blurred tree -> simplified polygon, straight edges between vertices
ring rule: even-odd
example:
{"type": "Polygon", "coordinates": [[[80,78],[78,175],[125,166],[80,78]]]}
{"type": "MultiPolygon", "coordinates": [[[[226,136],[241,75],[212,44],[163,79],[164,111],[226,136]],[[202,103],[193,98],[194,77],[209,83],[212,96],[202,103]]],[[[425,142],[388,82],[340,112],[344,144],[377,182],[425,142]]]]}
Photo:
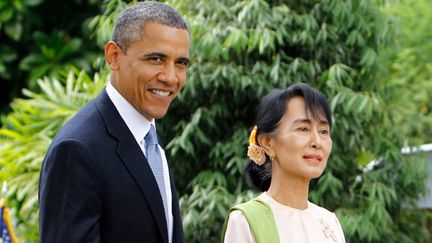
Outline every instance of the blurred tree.
{"type": "MultiPolygon", "coordinates": [[[[385,67],[381,61],[381,51],[390,46],[393,37],[392,22],[380,12],[376,1],[345,1],[341,0],[297,1],[230,0],[216,1],[180,0],[168,2],[183,13],[190,24],[192,41],[191,54],[192,64],[188,73],[188,82],[166,117],[159,122],[162,141],[167,142],[166,150],[173,169],[183,211],[186,242],[218,242],[223,220],[229,207],[257,195],[249,189],[241,172],[245,163],[248,133],[253,124],[255,106],[261,97],[274,88],[283,88],[294,82],[306,82],[322,90],[331,100],[335,123],[333,133],[333,153],[326,171],[321,178],[313,182],[311,200],[337,212],[349,242],[427,242],[429,235],[425,228],[426,214],[415,207],[418,197],[426,192],[427,171],[425,161],[417,158],[406,159],[399,155],[405,134],[398,129],[395,118],[401,114],[391,104],[401,91],[392,87],[392,81],[384,78],[385,67]],[[376,157],[381,161],[372,167],[365,165],[376,157]]],[[[74,72],[67,78],[49,78],[39,82],[42,93],[26,92],[27,100],[17,99],[12,105],[13,112],[3,119],[4,128],[0,130],[0,153],[1,179],[11,180],[10,202],[15,206],[22,235],[30,241],[36,239],[37,217],[35,200],[38,172],[43,155],[52,137],[60,126],[80,107],[102,88],[104,78],[96,76],[93,82],[87,74],[74,72]]],[[[121,0],[106,1],[104,16],[97,16],[90,23],[93,32],[97,33],[99,45],[107,40],[115,16],[125,5],[121,0]]],[[[401,95],[401,102],[413,103],[408,95],[401,95]]]]}
{"type": "Polygon", "coordinates": [[[397,44],[396,48],[391,48],[386,51],[387,57],[388,69],[383,78],[390,80],[388,89],[400,90],[397,96],[389,97],[392,101],[393,106],[392,110],[397,110],[396,120],[398,125],[407,136],[407,143],[413,144],[432,143],[432,44],[432,33],[430,30],[430,24],[432,21],[432,5],[430,0],[399,0],[387,5],[383,10],[397,18],[399,29],[396,40],[397,44]],[[409,99],[412,102],[404,102],[409,99]]]}
{"type": "Polygon", "coordinates": [[[68,63],[90,71],[92,62],[96,59],[95,53],[97,46],[93,41],[89,41],[91,33],[86,27],[88,18],[97,14],[102,0],[78,0],[68,1],[67,5],[63,1],[47,0],[9,0],[0,2],[0,114],[7,109],[7,106],[13,97],[19,96],[21,89],[25,87],[32,89],[38,88],[35,81],[45,75],[55,75],[59,69],[65,68],[68,63]]]}
{"type": "Polygon", "coordinates": [[[101,75],[97,74],[92,78],[82,71],[74,70],[66,74],[60,75],[60,79],[52,78],[47,78],[38,81],[41,92],[35,93],[26,89],[22,92],[27,99],[15,99],[11,105],[13,111],[2,119],[3,128],[0,129],[0,181],[7,180],[9,184],[8,195],[10,207],[16,220],[18,237],[24,242],[38,242],[38,185],[40,166],[46,151],[52,139],[60,128],[68,120],[82,107],[97,95],[106,83],[106,74],[101,75]]]}

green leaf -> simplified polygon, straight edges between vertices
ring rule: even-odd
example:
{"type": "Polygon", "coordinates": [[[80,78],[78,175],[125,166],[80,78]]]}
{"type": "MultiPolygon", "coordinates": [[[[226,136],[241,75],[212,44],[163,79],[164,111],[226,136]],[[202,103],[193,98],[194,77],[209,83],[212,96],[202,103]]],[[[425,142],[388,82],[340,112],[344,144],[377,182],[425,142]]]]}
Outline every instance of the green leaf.
{"type": "Polygon", "coordinates": [[[21,23],[17,22],[12,22],[14,23],[9,23],[5,26],[4,27],[5,33],[12,39],[16,41],[18,41],[21,37],[23,29],[23,27],[21,23]]]}

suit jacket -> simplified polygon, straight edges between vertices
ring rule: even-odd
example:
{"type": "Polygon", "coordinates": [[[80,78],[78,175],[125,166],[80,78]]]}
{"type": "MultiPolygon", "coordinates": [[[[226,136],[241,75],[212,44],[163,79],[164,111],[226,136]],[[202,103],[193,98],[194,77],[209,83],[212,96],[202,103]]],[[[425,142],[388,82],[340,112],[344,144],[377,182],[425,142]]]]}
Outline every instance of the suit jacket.
{"type": "MultiPolygon", "coordinates": [[[[39,186],[40,220],[40,242],[58,243],[75,242],[128,242],[168,243],[168,233],[162,201],[157,184],[150,167],[142,151],[127,126],[104,90],[96,99],[87,105],[72,118],[58,133],[52,143],[42,164],[39,186]]],[[[173,243],[183,243],[183,233],[178,199],[172,177],[170,177],[172,192],[172,203],[174,223],[173,236],[173,243]]]]}

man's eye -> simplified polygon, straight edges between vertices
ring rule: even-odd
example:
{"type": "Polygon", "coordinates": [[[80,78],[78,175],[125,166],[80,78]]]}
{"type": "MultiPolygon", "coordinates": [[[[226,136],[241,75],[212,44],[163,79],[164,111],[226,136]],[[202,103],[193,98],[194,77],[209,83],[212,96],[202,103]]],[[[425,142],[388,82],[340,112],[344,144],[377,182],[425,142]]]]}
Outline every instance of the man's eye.
{"type": "Polygon", "coordinates": [[[153,61],[157,62],[161,62],[162,60],[162,58],[158,57],[151,57],[150,59],[153,61]]]}
{"type": "Polygon", "coordinates": [[[177,63],[177,64],[182,66],[187,67],[189,63],[186,61],[180,61],[178,62],[177,63]]]}
{"type": "Polygon", "coordinates": [[[157,56],[148,56],[145,60],[149,61],[153,63],[159,63],[163,61],[163,57],[157,56]]]}

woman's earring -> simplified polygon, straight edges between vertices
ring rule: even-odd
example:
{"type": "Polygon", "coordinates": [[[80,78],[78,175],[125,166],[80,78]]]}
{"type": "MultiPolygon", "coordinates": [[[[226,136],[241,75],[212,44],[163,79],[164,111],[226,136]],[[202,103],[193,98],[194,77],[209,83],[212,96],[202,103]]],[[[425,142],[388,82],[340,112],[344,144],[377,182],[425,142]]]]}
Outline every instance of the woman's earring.
{"type": "Polygon", "coordinates": [[[274,158],[274,157],[270,155],[269,157],[272,162],[274,158]]]}

